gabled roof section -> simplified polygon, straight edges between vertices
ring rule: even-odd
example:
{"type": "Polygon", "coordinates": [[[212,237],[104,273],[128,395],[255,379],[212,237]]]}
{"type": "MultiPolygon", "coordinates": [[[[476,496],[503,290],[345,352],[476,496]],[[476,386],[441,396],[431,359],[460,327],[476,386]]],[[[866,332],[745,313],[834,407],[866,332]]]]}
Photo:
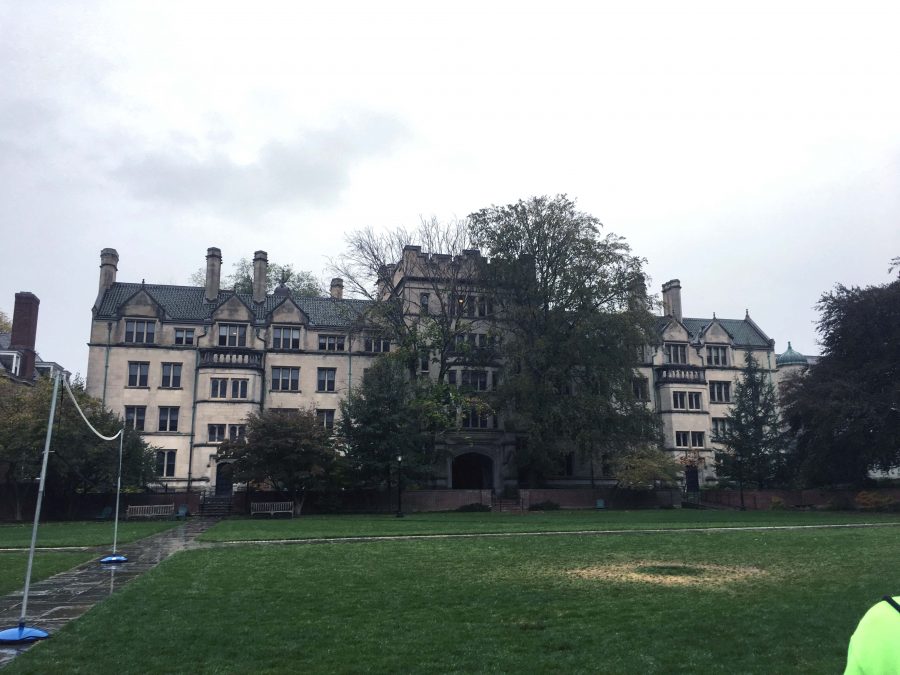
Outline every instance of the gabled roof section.
{"type": "MultiPolygon", "coordinates": [[[[122,305],[143,288],[161,305],[169,322],[208,323],[217,308],[235,296],[250,308],[256,323],[263,324],[273,309],[286,300],[284,296],[268,295],[263,303],[254,303],[251,295],[221,289],[215,302],[205,302],[205,287],[126,283],[115,282],[104,294],[94,318],[106,320],[119,318],[122,305]]],[[[366,300],[298,297],[291,299],[309,319],[311,326],[343,328],[352,326],[372,303],[366,300]]]]}
{"type": "MultiPolygon", "coordinates": [[[[771,347],[771,341],[748,316],[744,319],[702,318],[683,318],[681,322],[689,332],[691,342],[697,341],[714,320],[733,338],[735,346],[765,348],[771,347]]],[[[657,330],[661,334],[670,322],[675,320],[671,317],[657,317],[657,330]]]]}

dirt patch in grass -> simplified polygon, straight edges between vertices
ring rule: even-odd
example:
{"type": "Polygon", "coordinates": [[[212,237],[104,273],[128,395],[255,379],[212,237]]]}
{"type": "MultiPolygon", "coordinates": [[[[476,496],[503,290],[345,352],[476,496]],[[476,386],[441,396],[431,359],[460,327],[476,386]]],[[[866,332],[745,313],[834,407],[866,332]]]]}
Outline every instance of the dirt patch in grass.
{"type": "Polygon", "coordinates": [[[671,586],[688,586],[721,587],[739,582],[764,577],[767,573],[759,568],[744,566],[729,566],[710,564],[639,560],[628,563],[623,563],[569,570],[569,575],[583,579],[612,581],[630,583],[647,583],[671,586]]]}

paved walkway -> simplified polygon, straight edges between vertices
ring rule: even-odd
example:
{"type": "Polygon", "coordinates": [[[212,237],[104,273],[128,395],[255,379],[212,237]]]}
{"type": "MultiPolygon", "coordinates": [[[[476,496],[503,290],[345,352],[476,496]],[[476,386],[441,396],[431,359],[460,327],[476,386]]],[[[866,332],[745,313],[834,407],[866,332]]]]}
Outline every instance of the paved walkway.
{"type": "MultiPolygon", "coordinates": [[[[184,524],[166,531],[119,547],[119,551],[128,557],[128,563],[120,566],[99,564],[99,559],[110,552],[108,547],[96,547],[97,558],[65,572],[32,584],[29,595],[26,624],[41,628],[52,635],[68,622],[79,617],[96,604],[113,594],[115,591],[177,552],[205,546],[195,541],[196,537],[218,521],[193,519],[184,524]]],[[[4,628],[17,626],[21,612],[22,595],[20,591],[0,598],[0,627],[4,628]]],[[[30,644],[15,646],[0,646],[0,668],[29,648],[30,644]]]]}

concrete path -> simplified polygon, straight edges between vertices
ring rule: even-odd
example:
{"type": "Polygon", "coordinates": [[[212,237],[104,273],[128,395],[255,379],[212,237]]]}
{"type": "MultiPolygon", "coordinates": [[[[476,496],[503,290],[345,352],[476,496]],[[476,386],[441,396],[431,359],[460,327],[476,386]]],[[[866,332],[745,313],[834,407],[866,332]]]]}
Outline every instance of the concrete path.
{"type": "MultiPolygon", "coordinates": [[[[108,547],[96,547],[96,559],[42,581],[33,583],[30,590],[25,624],[41,628],[52,635],[68,622],[80,616],[123,586],[177,552],[205,546],[195,541],[196,537],[218,521],[193,519],[184,524],[163,532],[119,547],[119,551],[128,557],[128,563],[117,566],[99,564],[99,559],[110,552],[108,547]]],[[[0,628],[14,627],[18,625],[22,604],[22,590],[0,598],[0,628]]],[[[16,646],[0,645],[0,669],[32,645],[28,644],[16,646]]]]}

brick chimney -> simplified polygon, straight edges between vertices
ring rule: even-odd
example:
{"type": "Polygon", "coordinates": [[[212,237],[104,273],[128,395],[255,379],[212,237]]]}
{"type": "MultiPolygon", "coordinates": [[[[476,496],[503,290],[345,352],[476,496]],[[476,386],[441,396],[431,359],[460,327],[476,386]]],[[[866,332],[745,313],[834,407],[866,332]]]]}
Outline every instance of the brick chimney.
{"type": "Polygon", "coordinates": [[[220,281],[222,258],[220,249],[216,247],[210,247],[207,251],[206,260],[207,264],[206,273],[205,299],[208,303],[217,301],[220,285],[220,281]]]}
{"type": "Polygon", "coordinates": [[[105,248],[101,250],[100,259],[100,267],[99,286],[97,298],[94,305],[95,308],[99,308],[105,293],[116,281],[117,265],[119,258],[117,251],[112,248],[105,248]]]}
{"type": "Polygon", "coordinates": [[[18,375],[22,379],[29,380],[33,378],[36,358],[35,347],[39,305],[40,301],[33,293],[27,292],[15,293],[15,300],[10,345],[11,349],[21,351],[22,355],[18,375]]]}
{"type": "Polygon", "coordinates": [[[332,278],[330,286],[330,293],[331,297],[338,300],[342,299],[343,293],[343,278],[332,278]]]}
{"type": "Polygon", "coordinates": [[[253,276],[252,291],[253,301],[257,303],[261,303],[265,301],[266,297],[267,277],[267,252],[259,250],[255,252],[253,263],[253,276]]]}
{"type": "Polygon", "coordinates": [[[683,320],[682,319],[681,288],[680,282],[677,278],[664,283],[662,287],[664,312],[665,316],[673,317],[679,321],[683,320]]]}

